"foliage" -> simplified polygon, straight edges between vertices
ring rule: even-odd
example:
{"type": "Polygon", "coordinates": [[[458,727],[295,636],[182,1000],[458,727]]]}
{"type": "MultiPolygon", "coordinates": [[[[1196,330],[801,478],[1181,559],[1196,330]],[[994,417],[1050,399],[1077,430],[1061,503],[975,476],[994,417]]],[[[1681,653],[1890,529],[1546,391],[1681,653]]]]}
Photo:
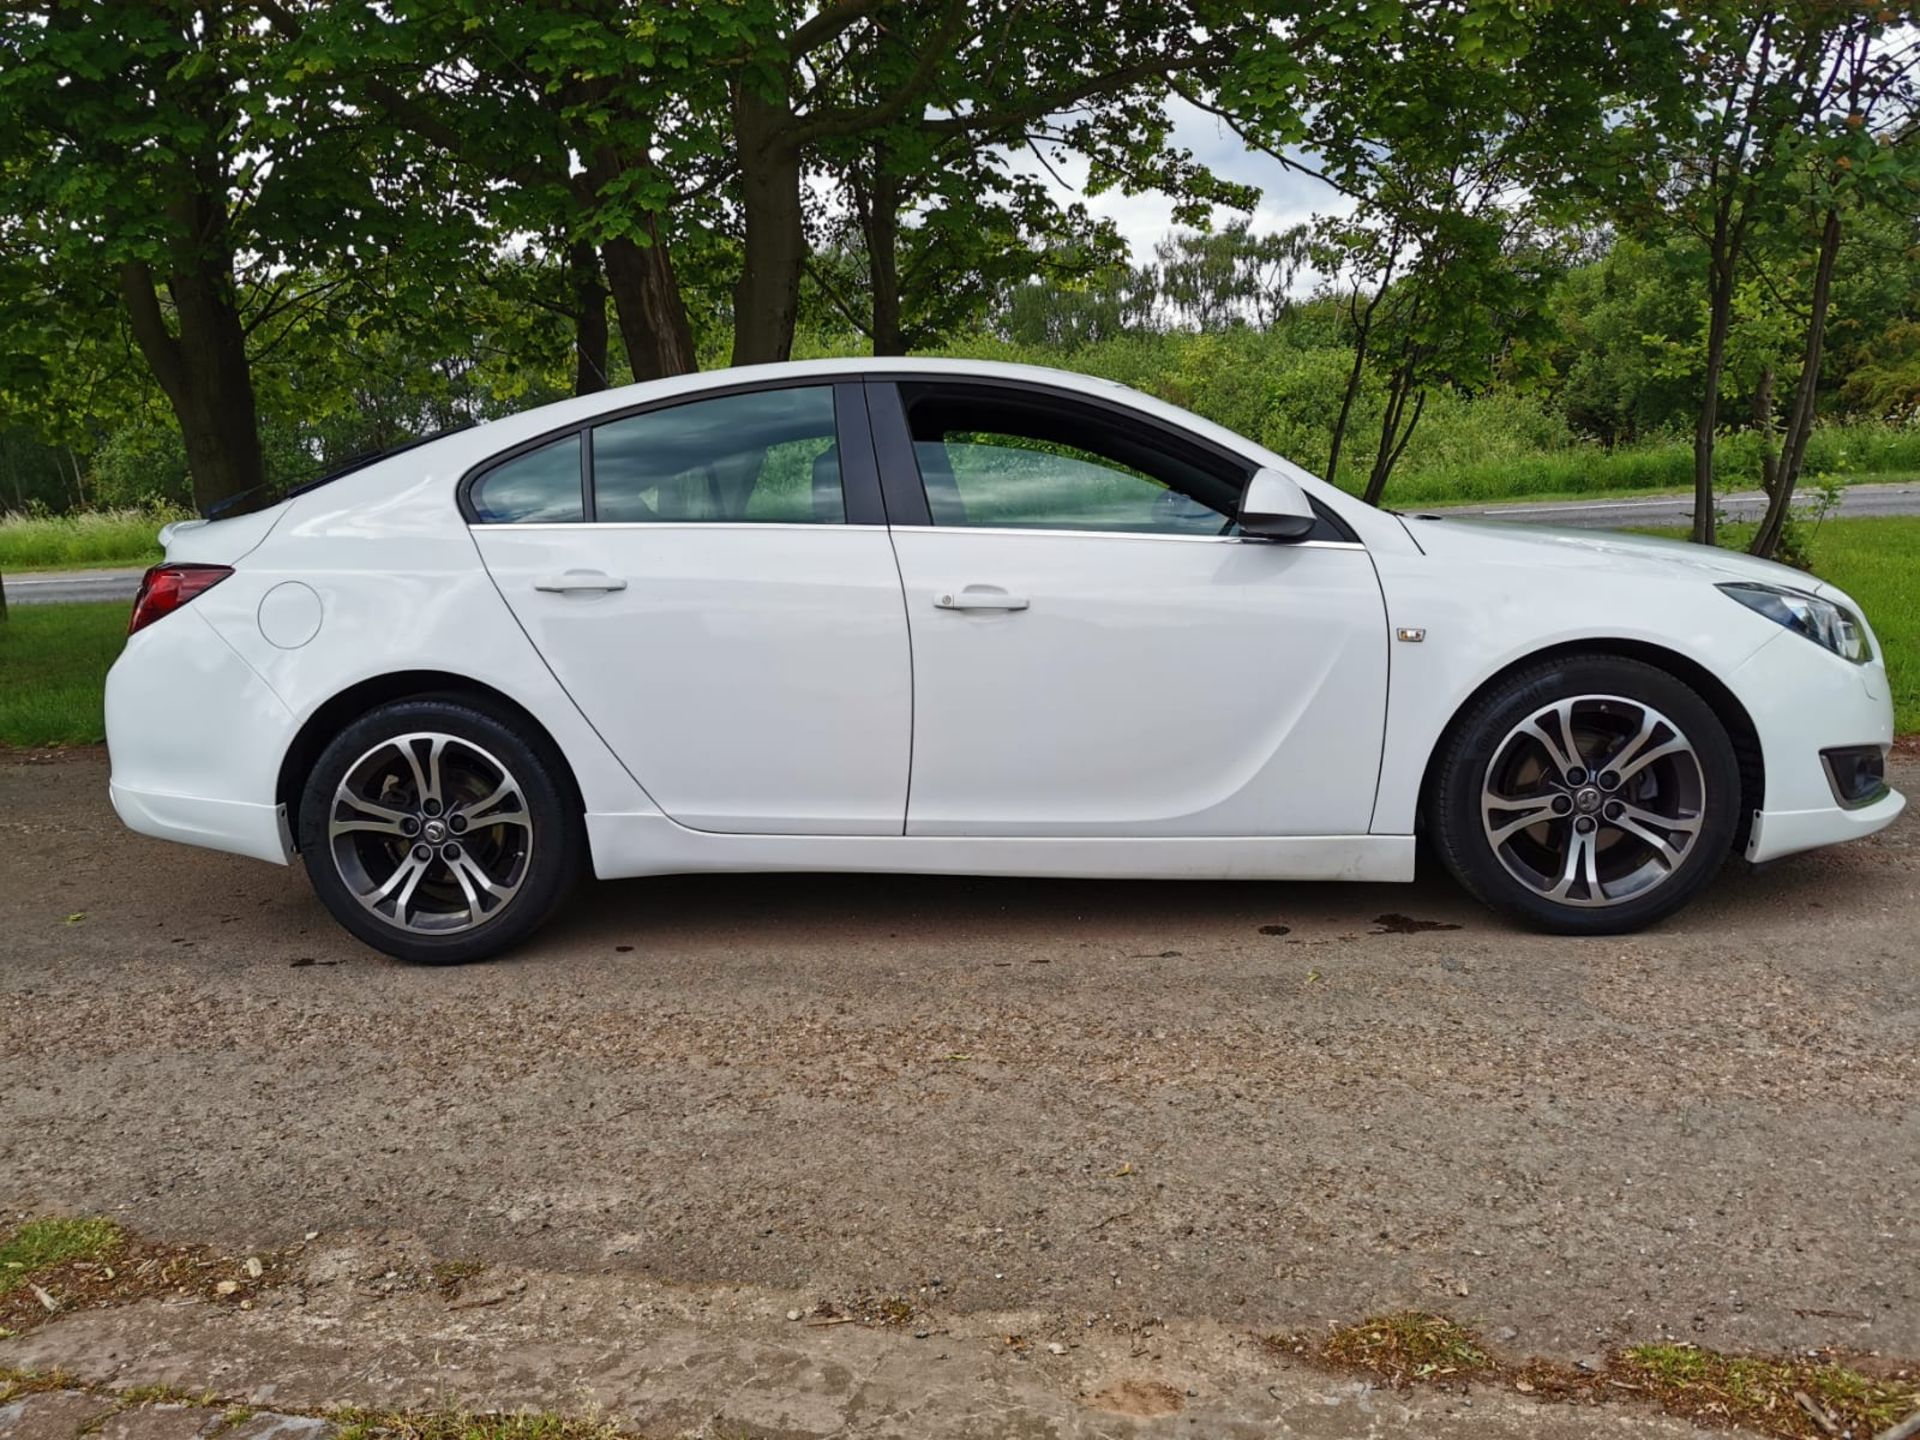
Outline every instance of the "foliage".
{"type": "Polygon", "coordinates": [[[28,570],[150,565],[161,558],[156,534],[162,525],[190,514],[187,510],[158,507],[104,510],[65,515],[21,513],[0,515],[0,575],[28,570]]]}

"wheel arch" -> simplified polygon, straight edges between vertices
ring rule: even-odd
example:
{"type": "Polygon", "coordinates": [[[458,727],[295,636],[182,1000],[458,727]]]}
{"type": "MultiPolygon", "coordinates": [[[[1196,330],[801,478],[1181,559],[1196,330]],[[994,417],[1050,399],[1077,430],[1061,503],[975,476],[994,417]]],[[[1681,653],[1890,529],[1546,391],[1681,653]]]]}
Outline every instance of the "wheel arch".
{"type": "Polygon", "coordinates": [[[1423,768],[1416,814],[1418,824],[1427,824],[1439,757],[1445,753],[1465,715],[1489,691],[1518,670],[1546,661],[1584,657],[1635,660],[1662,670],[1694,689],[1716,714],[1733,743],[1741,781],[1741,807],[1734,843],[1735,853],[1743,852],[1754,812],[1763,806],[1765,791],[1764,761],[1758,732],[1746,708],[1727,685],[1697,660],[1653,642],[1620,638],[1591,638],[1565,642],[1518,656],[1487,677],[1460,700],[1434,740],[1423,768]]]}
{"type": "Polygon", "coordinates": [[[467,676],[432,670],[408,670],[367,677],[337,693],[315,709],[302,724],[283,757],[276,782],[276,802],[285,806],[291,834],[299,835],[299,805],[310,771],[334,736],[347,725],[378,706],[400,700],[444,697],[475,702],[522,726],[550,751],[557,766],[557,776],[576,814],[584,814],[582,791],[566,751],[527,707],[496,688],[467,676]]]}

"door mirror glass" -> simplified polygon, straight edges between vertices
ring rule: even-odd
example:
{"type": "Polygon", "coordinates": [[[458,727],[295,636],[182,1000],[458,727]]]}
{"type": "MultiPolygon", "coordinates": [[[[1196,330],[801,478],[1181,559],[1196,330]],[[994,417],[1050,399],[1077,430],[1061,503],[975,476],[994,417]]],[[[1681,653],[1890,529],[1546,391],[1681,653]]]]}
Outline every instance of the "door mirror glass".
{"type": "Polygon", "coordinates": [[[1278,541],[1303,540],[1314,528],[1317,517],[1305,493],[1296,481],[1275,468],[1260,468],[1248,481],[1242,498],[1238,520],[1241,531],[1246,535],[1278,541]]]}

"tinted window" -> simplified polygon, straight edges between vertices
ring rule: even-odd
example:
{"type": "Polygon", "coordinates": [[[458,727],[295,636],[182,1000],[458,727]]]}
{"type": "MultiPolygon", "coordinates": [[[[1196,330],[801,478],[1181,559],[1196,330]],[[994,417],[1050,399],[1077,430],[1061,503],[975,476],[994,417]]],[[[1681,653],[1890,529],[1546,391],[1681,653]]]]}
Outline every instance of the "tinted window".
{"type": "Polygon", "coordinates": [[[642,414],[597,427],[593,432],[593,478],[597,519],[612,522],[714,522],[845,523],[831,386],[818,386],[715,397],[642,414]]]}
{"type": "Polygon", "coordinates": [[[948,506],[944,518],[936,511],[936,523],[988,526],[1218,535],[1225,529],[1228,518],[1145,473],[1078,447],[991,432],[961,432],[914,444],[923,477],[950,475],[957,506],[948,506]]]}
{"type": "Polygon", "coordinates": [[[978,385],[901,385],[913,447],[934,525],[998,527],[1213,536],[1230,533],[1245,475],[1235,467],[1201,453],[1160,428],[1096,407],[1036,394],[978,385]]]}
{"type": "Polygon", "coordinates": [[[546,522],[580,521],[583,517],[579,438],[572,435],[497,465],[477,478],[470,488],[469,499],[478,520],[483,523],[546,522]]]}

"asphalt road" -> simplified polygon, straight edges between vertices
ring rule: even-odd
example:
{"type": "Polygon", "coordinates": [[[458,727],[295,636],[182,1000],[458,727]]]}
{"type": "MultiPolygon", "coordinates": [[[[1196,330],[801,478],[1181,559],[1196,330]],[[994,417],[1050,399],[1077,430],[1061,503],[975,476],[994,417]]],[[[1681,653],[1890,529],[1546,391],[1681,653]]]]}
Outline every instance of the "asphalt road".
{"type": "MultiPolygon", "coordinates": [[[[1411,886],[1078,883],[806,876],[670,878],[590,886],[533,946],[501,962],[460,969],[407,968],[357,946],[328,920],[298,872],[134,837],[109,813],[102,756],[0,758],[0,1213],[107,1212],[160,1238],[273,1248],[320,1234],[397,1236],[437,1256],[667,1285],[677,1294],[936,1295],[944,1312],[1220,1325],[1238,1334],[1309,1328],[1402,1306],[1449,1310],[1524,1350],[1579,1360],[1627,1339],[1672,1335],[1733,1350],[1833,1345],[1920,1357],[1920,822],[1910,815],[1879,837],[1722,879],[1685,914],[1642,936],[1579,942],[1518,932],[1432,875],[1411,886]]],[[[1896,759],[1895,784],[1920,788],[1920,760],[1896,759]]]]}
{"type": "Polygon", "coordinates": [[[139,567],[6,575],[4,581],[8,605],[132,601],[144,570],[139,567]]]}
{"type": "MultiPolygon", "coordinates": [[[[1695,509],[1692,495],[1585,501],[1563,501],[1477,507],[1448,507],[1435,513],[1586,528],[1610,529],[1640,526],[1687,525],[1695,509]]],[[[1920,482],[1858,484],[1845,489],[1835,514],[1849,519],[1920,514],[1920,482]]],[[[1720,510],[1731,521],[1757,521],[1765,512],[1766,496],[1757,490],[1723,496],[1720,510]]],[[[1804,496],[1795,501],[1804,508],[1804,496]]]]}

